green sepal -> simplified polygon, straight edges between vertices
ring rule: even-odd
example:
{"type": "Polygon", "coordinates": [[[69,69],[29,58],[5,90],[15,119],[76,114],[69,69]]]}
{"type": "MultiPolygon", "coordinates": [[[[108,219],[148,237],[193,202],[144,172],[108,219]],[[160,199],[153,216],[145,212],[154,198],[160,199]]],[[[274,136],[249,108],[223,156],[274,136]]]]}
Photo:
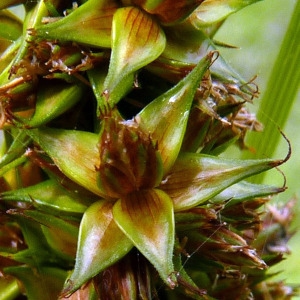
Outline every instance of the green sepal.
{"type": "Polygon", "coordinates": [[[262,159],[260,160],[241,160],[227,159],[200,154],[188,153],[183,153],[178,158],[173,167],[160,187],[163,190],[171,197],[174,203],[174,207],[175,211],[191,208],[204,202],[215,196],[222,191],[232,185],[248,177],[262,172],[282,164],[281,160],[262,159]]]}
{"type": "Polygon", "coordinates": [[[38,127],[47,123],[65,112],[78,102],[81,98],[83,94],[84,90],[83,84],[69,84],[62,82],[57,82],[50,87],[52,88],[46,88],[50,83],[46,82],[40,85],[37,94],[37,98],[35,107],[35,111],[32,117],[28,119],[18,118],[18,122],[19,122],[27,128],[38,127]]]}
{"type": "Polygon", "coordinates": [[[97,184],[96,172],[95,168],[99,165],[99,151],[97,147],[98,139],[98,135],[93,133],[80,131],[45,128],[28,130],[27,131],[28,133],[34,140],[51,158],[60,170],[70,179],[97,195],[105,197],[105,195],[99,188],[97,184]]]}
{"type": "Polygon", "coordinates": [[[74,193],[65,189],[53,180],[47,180],[42,182],[35,185],[20,189],[8,191],[0,194],[0,199],[4,201],[19,201],[29,203],[35,207],[42,211],[51,213],[55,215],[78,216],[84,213],[87,207],[89,201],[74,193]]]}
{"type": "Polygon", "coordinates": [[[103,104],[112,107],[133,87],[134,82],[135,72],[148,64],[159,56],[165,48],[166,39],[164,33],[155,20],[144,12],[135,7],[125,7],[117,10],[113,17],[112,38],[112,50],[109,67],[108,74],[104,82],[102,95],[103,99],[103,104]]]}
{"type": "Polygon", "coordinates": [[[8,267],[4,269],[4,273],[8,275],[12,275],[21,281],[24,286],[26,293],[27,299],[33,300],[36,299],[58,299],[58,296],[61,289],[64,281],[67,275],[66,271],[61,269],[50,267],[41,266],[36,269],[29,266],[22,265],[18,266],[8,267]]]}
{"type": "Polygon", "coordinates": [[[153,140],[157,142],[162,159],[165,173],[166,174],[172,166],[177,158],[184,137],[190,110],[194,97],[196,91],[206,70],[208,69],[212,59],[213,53],[209,53],[206,57],[204,57],[192,71],[174,87],[154,100],[154,101],[147,105],[135,118],[140,125],[141,129],[146,133],[149,132],[153,140]]]}
{"type": "Polygon", "coordinates": [[[175,228],[174,221],[173,205],[171,200],[167,194],[160,190],[154,189],[137,191],[125,196],[121,199],[117,201],[113,208],[113,212],[114,220],[141,253],[154,265],[163,281],[171,288],[176,287],[176,280],[172,258],[173,257],[175,228]]]}
{"type": "Polygon", "coordinates": [[[205,0],[197,7],[189,17],[189,22],[191,22],[196,28],[201,29],[204,27],[210,26],[215,23],[222,21],[227,18],[230,14],[234,13],[247,6],[262,0],[221,0],[223,1],[215,0],[205,0]]]}
{"type": "Polygon", "coordinates": [[[45,39],[64,41],[70,41],[95,47],[100,47],[111,48],[111,27],[113,15],[118,7],[117,1],[97,0],[89,0],[74,10],[68,15],[55,22],[51,22],[48,24],[39,26],[32,34],[40,38],[45,39]]]}
{"type": "Polygon", "coordinates": [[[102,271],[116,262],[129,252],[133,246],[132,242],[128,239],[115,223],[113,218],[112,211],[113,202],[99,201],[93,204],[88,208],[83,217],[80,225],[78,243],[75,267],[71,275],[66,282],[62,294],[63,296],[67,296],[71,294],[90,279],[102,271]]]}

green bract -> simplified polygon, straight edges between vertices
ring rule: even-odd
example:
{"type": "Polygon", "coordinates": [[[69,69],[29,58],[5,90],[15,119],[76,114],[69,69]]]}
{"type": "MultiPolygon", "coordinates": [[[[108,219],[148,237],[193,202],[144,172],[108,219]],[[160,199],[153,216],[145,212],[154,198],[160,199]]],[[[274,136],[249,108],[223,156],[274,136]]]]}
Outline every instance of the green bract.
{"type": "Polygon", "coordinates": [[[6,293],[25,294],[28,299],[127,299],[217,299],[231,297],[232,279],[236,290],[233,297],[237,299],[251,299],[252,294],[261,292],[259,284],[265,280],[267,266],[281,260],[281,255],[273,249],[269,254],[261,249],[262,227],[276,237],[282,225],[269,228],[263,222],[258,209],[267,202],[266,197],[284,191],[284,187],[251,184],[245,181],[248,177],[278,166],[286,160],[265,159],[249,160],[228,159],[218,155],[233,143],[245,149],[244,137],[248,129],[260,129],[260,124],[249,114],[244,105],[258,95],[256,87],[239,76],[220,55],[212,38],[223,21],[229,14],[257,1],[191,1],[90,0],[77,2],[55,1],[5,1],[0,6],[0,24],[10,30],[0,29],[0,37],[5,41],[0,50],[0,123],[4,139],[0,154],[0,272],[10,277],[3,285],[6,293]],[[21,2],[25,9],[24,24],[11,13],[3,9],[21,2]],[[17,288],[15,279],[19,280],[21,288],[17,288]]]}
{"type": "Polygon", "coordinates": [[[223,1],[213,0],[205,0],[202,4],[197,7],[189,17],[189,22],[191,22],[195,27],[199,28],[206,27],[218,22],[222,21],[226,18],[231,14],[243,8],[244,7],[256,2],[260,1],[262,0],[227,0],[223,1]]]}
{"type": "Polygon", "coordinates": [[[79,7],[75,9],[65,17],[63,17],[56,21],[51,22],[45,25],[37,27],[35,34],[39,37],[45,39],[58,39],[62,41],[69,41],[76,42],[95,47],[111,47],[111,23],[114,13],[118,7],[116,1],[96,0],[89,0],[79,7]]]}
{"type": "Polygon", "coordinates": [[[112,50],[108,73],[103,85],[103,90],[102,95],[104,103],[112,107],[132,88],[134,80],[135,72],[156,59],[162,52],[165,46],[165,35],[159,26],[156,21],[142,11],[134,7],[119,8],[114,15],[112,23],[112,50]]]}

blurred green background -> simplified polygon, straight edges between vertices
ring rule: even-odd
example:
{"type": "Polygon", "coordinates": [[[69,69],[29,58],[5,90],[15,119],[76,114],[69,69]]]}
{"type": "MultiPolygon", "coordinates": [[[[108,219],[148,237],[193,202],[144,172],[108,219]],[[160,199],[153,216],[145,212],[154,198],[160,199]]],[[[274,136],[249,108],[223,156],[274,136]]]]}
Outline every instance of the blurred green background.
{"type": "MultiPolygon", "coordinates": [[[[222,54],[239,72],[246,79],[251,79],[254,75],[258,75],[256,82],[259,87],[261,96],[263,96],[270,75],[288,25],[297,0],[265,0],[250,6],[235,14],[230,16],[224,25],[218,33],[216,39],[238,47],[238,50],[228,49],[219,49],[222,54]]],[[[298,87],[298,92],[288,120],[284,128],[281,128],[291,142],[292,148],[292,157],[286,164],[280,167],[286,176],[288,188],[286,192],[280,194],[273,198],[272,202],[283,203],[295,196],[298,200],[295,209],[295,220],[293,224],[293,229],[300,228],[300,160],[299,156],[300,142],[300,90],[298,87]]],[[[285,279],[288,283],[300,285],[300,230],[292,237],[289,243],[291,253],[285,261],[276,266],[276,271],[282,271],[275,279],[285,279]]],[[[267,173],[264,182],[274,185],[282,185],[283,181],[282,175],[277,170],[272,170],[267,173]]],[[[274,158],[284,158],[288,150],[287,143],[282,137],[280,143],[274,155],[274,158]]],[[[255,103],[249,108],[254,112],[259,105],[261,97],[253,102],[255,103]]],[[[276,124],[276,120],[269,120],[274,123],[274,130],[277,130],[276,124]]],[[[300,40],[298,45],[300,48],[300,40]]]]}

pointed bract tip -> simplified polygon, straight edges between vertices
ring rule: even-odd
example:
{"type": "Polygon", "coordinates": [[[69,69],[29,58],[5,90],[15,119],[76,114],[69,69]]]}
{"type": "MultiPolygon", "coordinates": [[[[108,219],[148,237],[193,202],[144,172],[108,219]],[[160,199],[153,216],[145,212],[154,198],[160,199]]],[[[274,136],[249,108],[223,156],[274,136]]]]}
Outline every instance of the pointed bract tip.
{"type": "Polygon", "coordinates": [[[75,292],[74,285],[73,281],[68,279],[67,280],[64,287],[59,296],[58,299],[68,298],[75,292]]]}

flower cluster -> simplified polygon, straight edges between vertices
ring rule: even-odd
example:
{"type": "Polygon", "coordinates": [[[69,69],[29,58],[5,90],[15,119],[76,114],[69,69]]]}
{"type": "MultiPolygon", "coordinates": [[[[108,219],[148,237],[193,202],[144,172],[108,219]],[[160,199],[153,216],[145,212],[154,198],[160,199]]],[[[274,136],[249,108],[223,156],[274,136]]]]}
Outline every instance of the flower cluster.
{"type": "MultiPolygon", "coordinates": [[[[29,299],[180,299],[263,299],[267,266],[281,260],[284,245],[272,247],[272,239],[281,229],[280,225],[270,236],[269,249],[273,255],[262,252],[261,238],[269,224],[263,222],[258,209],[266,203],[268,196],[284,191],[284,187],[250,184],[246,178],[278,166],[286,160],[241,160],[219,157],[231,144],[245,149],[244,137],[248,129],[260,130],[261,126],[243,105],[259,95],[255,84],[240,77],[218,53],[213,37],[227,16],[256,1],[171,0],[122,0],[90,0],[72,4],[68,1],[28,1],[3,0],[1,6],[0,22],[9,28],[10,36],[0,30],[0,35],[5,41],[0,58],[0,123],[6,142],[0,161],[0,209],[1,213],[0,242],[0,270],[7,278],[6,286],[11,287],[17,278],[29,299]],[[26,11],[24,23],[4,8],[21,3],[26,11]]],[[[268,284],[274,299],[279,299],[285,290],[284,283],[268,284]]],[[[284,224],[287,236],[290,219],[284,224]]],[[[295,291],[291,288],[285,297],[290,297],[295,291]]]]}

